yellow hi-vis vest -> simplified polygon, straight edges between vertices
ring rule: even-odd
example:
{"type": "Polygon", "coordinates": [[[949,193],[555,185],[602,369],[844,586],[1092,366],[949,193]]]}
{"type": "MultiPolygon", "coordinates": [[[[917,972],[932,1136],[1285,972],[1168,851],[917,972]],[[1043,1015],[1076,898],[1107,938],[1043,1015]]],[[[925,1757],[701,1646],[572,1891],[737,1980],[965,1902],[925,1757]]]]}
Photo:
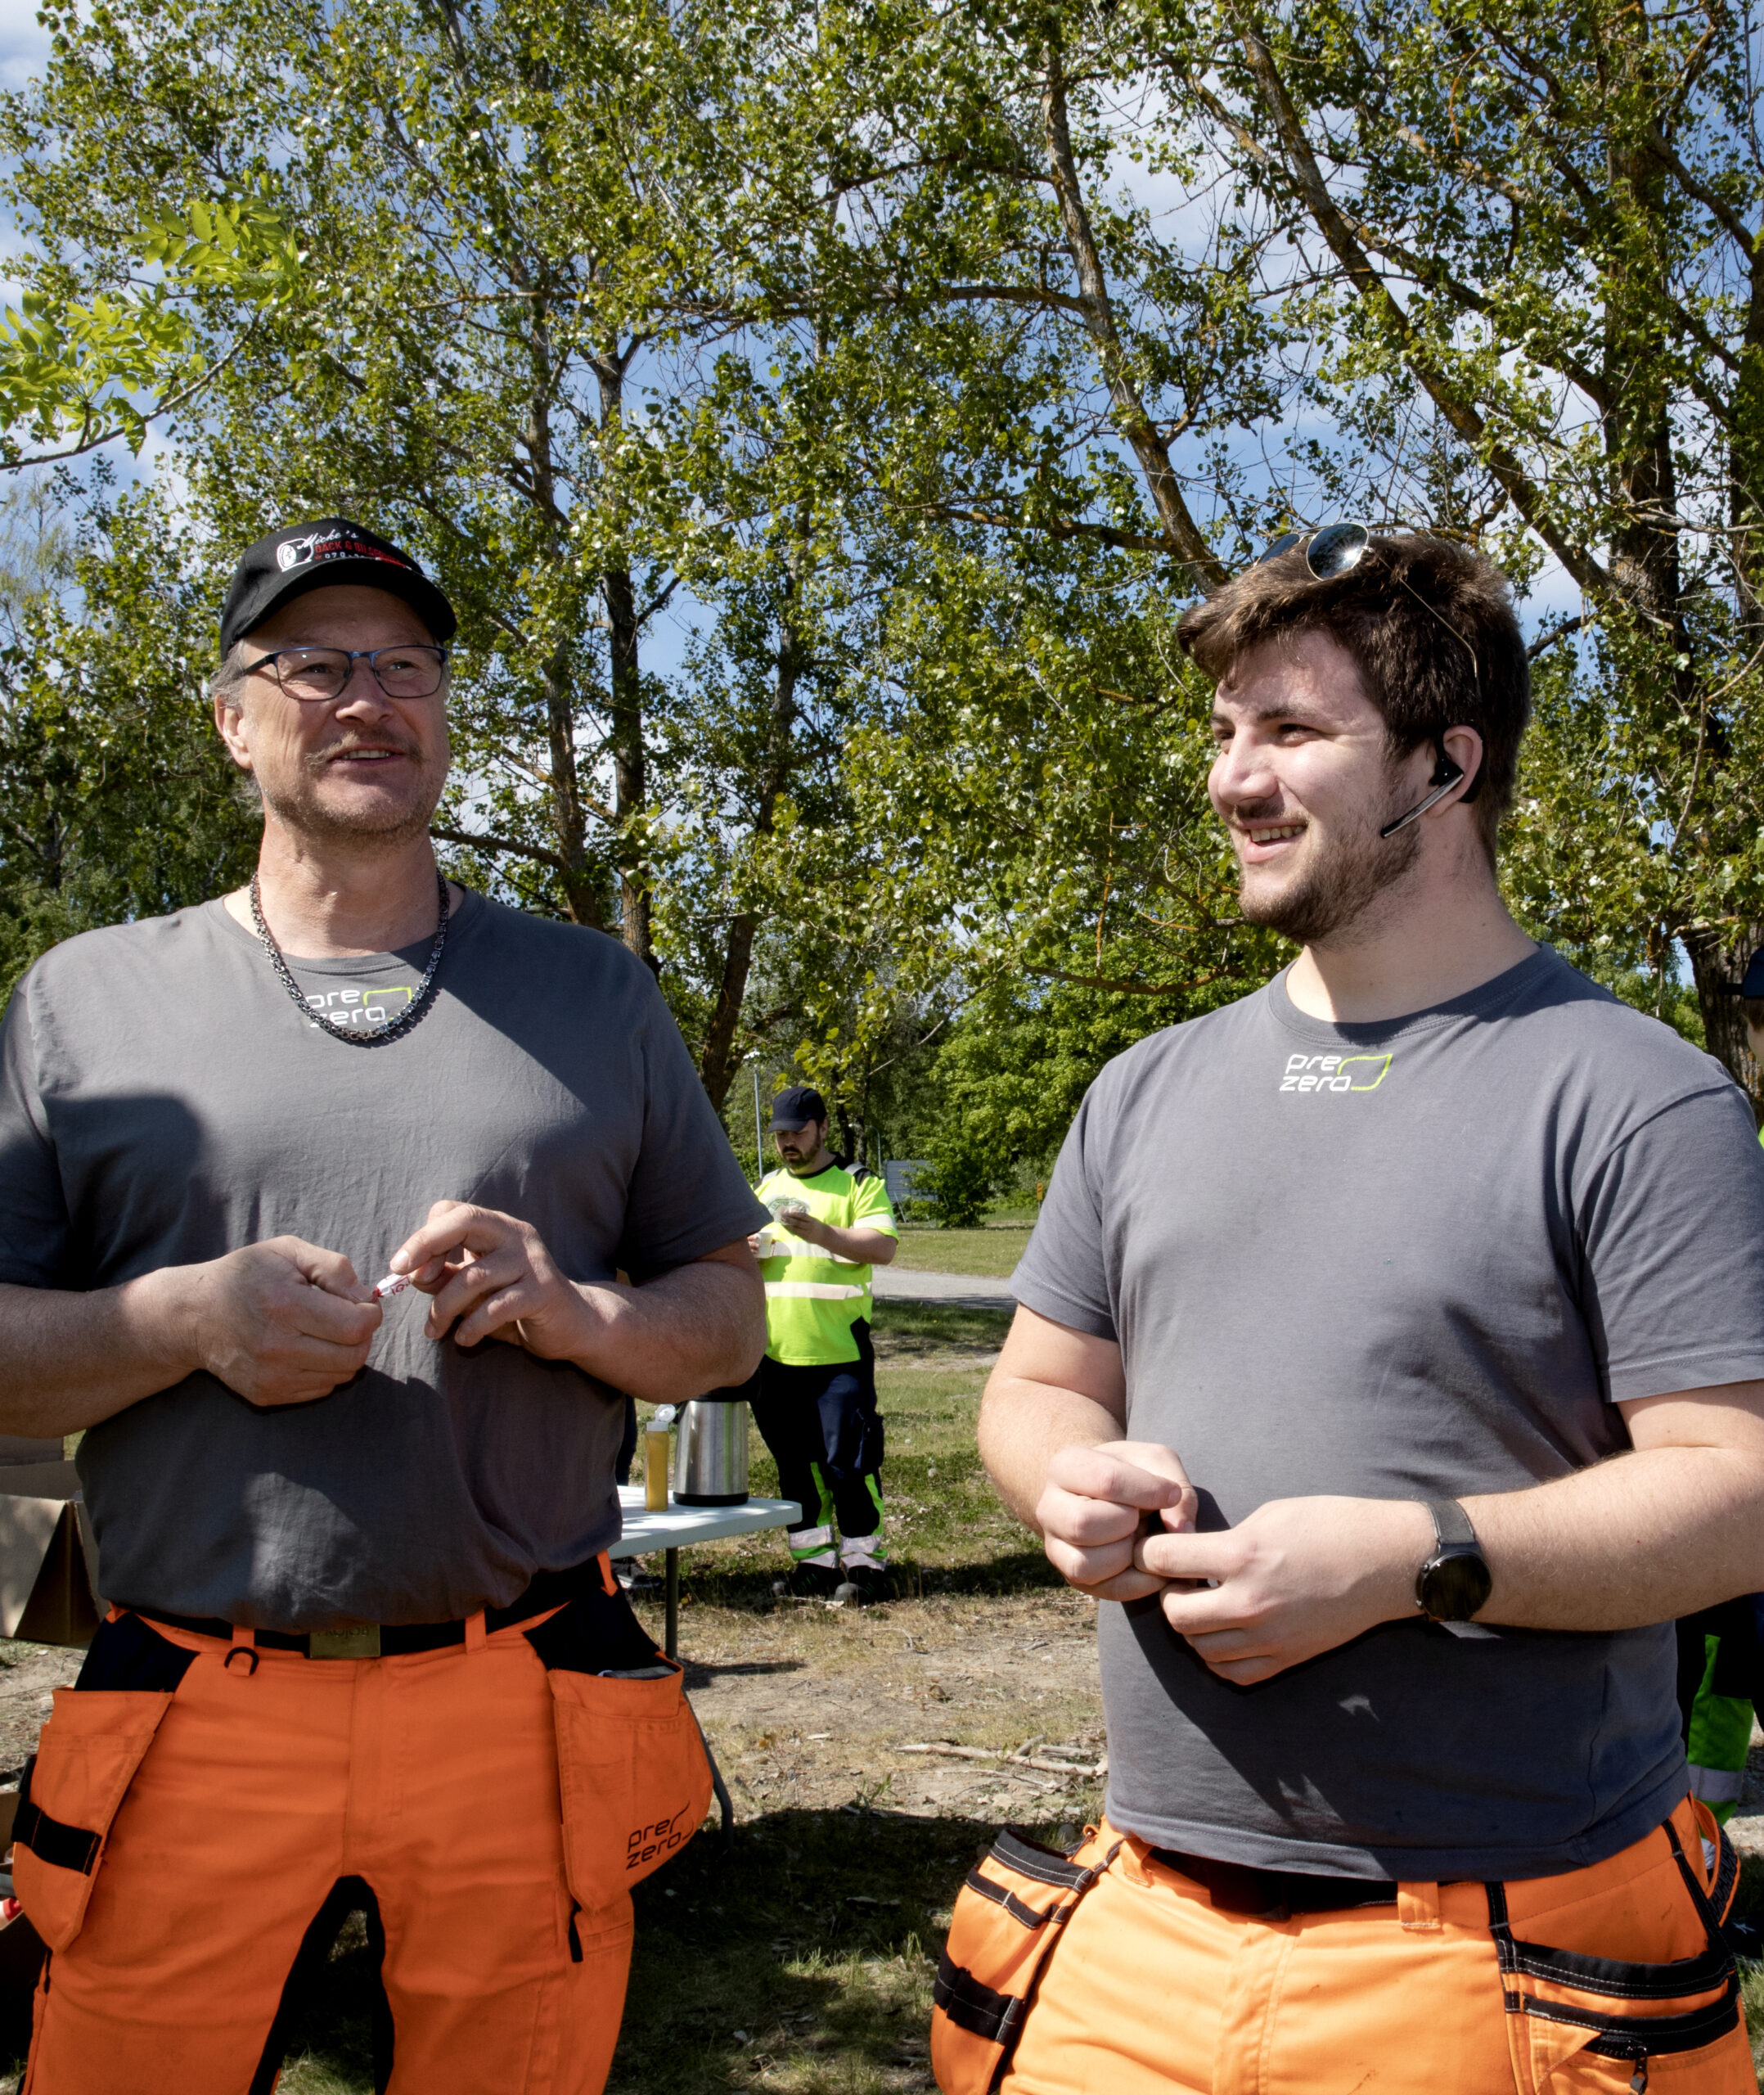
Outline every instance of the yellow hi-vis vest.
{"type": "MultiPolygon", "coordinates": [[[[767,1296],[768,1357],[785,1364],[830,1364],[858,1358],[852,1325],[871,1314],[871,1267],[833,1255],[818,1246],[787,1235],[774,1220],[771,1232],[776,1242],[776,1253],[759,1261],[767,1296]]],[[[758,1187],[758,1196],[774,1214],[792,1204],[806,1208],[817,1220],[838,1228],[867,1228],[895,1237],[898,1233],[883,1180],[869,1170],[832,1165],[810,1178],[798,1178],[781,1168],[769,1174],[758,1187]]]]}

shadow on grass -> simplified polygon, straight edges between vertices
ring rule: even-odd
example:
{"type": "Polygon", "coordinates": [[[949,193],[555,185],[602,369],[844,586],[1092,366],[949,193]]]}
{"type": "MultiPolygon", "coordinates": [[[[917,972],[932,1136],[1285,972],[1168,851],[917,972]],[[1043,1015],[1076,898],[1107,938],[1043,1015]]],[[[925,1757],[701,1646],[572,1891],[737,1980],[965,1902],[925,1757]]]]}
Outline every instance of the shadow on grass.
{"type": "Polygon", "coordinates": [[[701,1836],[677,1863],[638,1890],[637,1944],[623,2031],[610,2082],[611,2095],[706,2095],[712,2089],[780,2084],[804,2094],[931,2087],[927,2061],[930,1984],[954,1898],[969,1868],[996,1836],[996,1825],[960,1818],[866,1812],[849,1805],[831,1810],[780,1810],[742,1824],[729,1854],[701,1836]]]}
{"type": "MultiPolygon", "coordinates": [[[[1026,1549],[1005,1552],[984,1561],[953,1566],[925,1563],[909,1555],[896,1555],[891,1568],[890,1598],[903,1600],[934,1597],[997,1596],[1045,1590],[1069,1590],[1041,1551],[1026,1549]]],[[[726,1570],[715,1569],[713,1559],[703,1570],[682,1566],[682,1605],[768,1614],[817,1602],[778,1599],[772,1590],[778,1573],[776,1567],[733,1565],[726,1570]]],[[[790,1669],[795,1660],[711,1664],[707,1672],[760,1673],[790,1669]]],[[[649,1603],[652,1597],[645,1593],[637,1598],[649,1603]]]]}
{"type": "Polygon", "coordinates": [[[993,1350],[1001,1346],[1012,1322],[1012,1313],[960,1304],[923,1302],[885,1298],[875,1302],[871,1327],[878,1362],[885,1367],[890,1359],[935,1354],[946,1350],[993,1350]]]}
{"type": "Polygon", "coordinates": [[[689,1692],[720,1677],[758,1676],[803,1671],[806,1662],[798,1658],[732,1662],[700,1661],[682,1654],[686,1687],[689,1692]]]}

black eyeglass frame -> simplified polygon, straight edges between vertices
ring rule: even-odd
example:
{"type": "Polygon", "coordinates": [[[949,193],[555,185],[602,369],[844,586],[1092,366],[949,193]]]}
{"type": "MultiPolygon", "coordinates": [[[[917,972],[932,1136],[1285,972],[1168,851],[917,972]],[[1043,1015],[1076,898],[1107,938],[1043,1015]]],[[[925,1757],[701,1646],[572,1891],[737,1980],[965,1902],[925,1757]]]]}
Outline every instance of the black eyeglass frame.
{"type": "Polygon", "coordinates": [[[253,674],[269,668],[281,692],[299,705],[328,705],[335,703],[349,688],[356,662],[365,660],[376,686],[387,698],[416,700],[434,696],[444,684],[451,651],[437,642],[389,645],[377,649],[353,651],[339,647],[298,647],[270,651],[257,660],[242,665],[243,674],[253,674]],[[347,658],[344,678],[337,693],[328,697],[312,697],[289,689],[277,665],[284,656],[330,656],[347,658]],[[394,693],[388,689],[378,669],[378,657],[395,653],[430,655],[436,658],[435,681],[426,692],[394,693]]]}

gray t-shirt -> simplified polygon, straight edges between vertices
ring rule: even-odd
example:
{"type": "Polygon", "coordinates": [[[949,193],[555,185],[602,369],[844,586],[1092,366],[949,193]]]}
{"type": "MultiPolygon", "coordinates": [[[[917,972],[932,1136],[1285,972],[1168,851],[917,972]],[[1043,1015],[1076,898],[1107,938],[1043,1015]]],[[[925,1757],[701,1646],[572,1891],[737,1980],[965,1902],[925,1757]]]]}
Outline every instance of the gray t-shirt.
{"type": "MultiPolygon", "coordinates": [[[[69,1290],[102,1286],[286,1233],[345,1254],[369,1284],[436,1200],[475,1201],[532,1223],[569,1278],[605,1282],[621,1267],[640,1282],[738,1239],[764,1222],[649,971],[612,939],[468,896],[452,921],[432,1004],[407,1035],[371,1049],[352,1048],[302,1018],[255,939],[217,902],[169,917],[87,934],[53,949],[19,984],[0,1030],[0,1281],[69,1290]]],[[[514,1600],[537,1571],[581,1563],[620,1532],[614,1467],[624,1407],[614,1391],[576,1367],[492,1340],[466,1351],[423,1335],[427,1300],[414,1291],[389,1300],[366,1369],[325,1399],[302,1406],[259,1410],[201,1372],[91,1429],[78,1453],[108,1599],[282,1630],[452,1619],[514,1600]]],[[[358,993],[394,1011],[386,986],[417,979],[429,942],[399,955],[292,962],[308,995],[358,993]]]]}
{"type": "MultiPolygon", "coordinates": [[[[1764,1376],[1764,1161],[1745,1098],[1718,1065],[1542,950],[1469,996],[1389,1023],[1333,1025],[1299,1013],[1280,978],[1243,1002],[1142,1041],[1100,1073],[1069,1133],[1014,1291],[1031,1309],[1123,1348],[1131,1437],[1172,1446],[1204,1495],[1202,1526],[1230,1526],[1270,1499],[1321,1494],[1410,1498],[1514,1490],[1587,1466],[1630,1444],[1618,1402],[1764,1376]]],[[[1248,1689],[1217,1679],[1165,1625],[1154,1599],[1099,1610],[1112,1822],[1161,1846],[1266,1867],[1422,1881],[1545,1875],[1602,1860],[1658,1824],[1685,1791],[1670,1625],[1610,1634],[1555,1633],[1402,1620],[1248,1689]]]]}

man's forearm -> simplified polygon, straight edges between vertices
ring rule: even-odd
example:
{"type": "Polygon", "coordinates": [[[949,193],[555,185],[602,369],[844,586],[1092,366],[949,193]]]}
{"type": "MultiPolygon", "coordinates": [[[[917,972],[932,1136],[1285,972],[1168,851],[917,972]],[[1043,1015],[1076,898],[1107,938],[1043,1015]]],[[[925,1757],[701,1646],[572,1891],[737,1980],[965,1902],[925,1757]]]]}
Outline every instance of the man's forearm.
{"type": "Polygon", "coordinates": [[[1608,1631],[1643,1626],[1687,1615],[1739,1593],[1764,1590],[1764,1466],[1755,1453],[1728,1448],[1679,1446],[1640,1449],[1535,1489],[1513,1494],[1463,1498],[1493,1575],[1493,1593],[1477,1620],[1497,1624],[1568,1631],[1608,1631]]]}
{"type": "Polygon", "coordinates": [[[185,1322],[178,1310],[177,1269],[172,1268],[115,1287],[82,1293],[0,1285],[0,1432],[51,1439],[88,1428],[185,1377],[198,1363],[181,1336],[185,1322]]]}
{"type": "Polygon", "coordinates": [[[1049,1462],[1060,1448],[1099,1445],[1120,1439],[1123,1421],[1101,1403],[1072,1390],[995,1372],[983,1397],[978,1426],[979,1451],[996,1489],[1018,1518],[1033,1532],[1040,1532],[1035,1512],[1046,1483],[1049,1462]]]}
{"type": "Polygon", "coordinates": [[[640,1288],[614,1284],[580,1289],[592,1322],[575,1360],[588,1372],[646,1403],[679,1403],[746,1379],[758,1365],[766,1344],[764,1294],[756,1268],[708,1259],[675,1268],[640,1288]]]}

